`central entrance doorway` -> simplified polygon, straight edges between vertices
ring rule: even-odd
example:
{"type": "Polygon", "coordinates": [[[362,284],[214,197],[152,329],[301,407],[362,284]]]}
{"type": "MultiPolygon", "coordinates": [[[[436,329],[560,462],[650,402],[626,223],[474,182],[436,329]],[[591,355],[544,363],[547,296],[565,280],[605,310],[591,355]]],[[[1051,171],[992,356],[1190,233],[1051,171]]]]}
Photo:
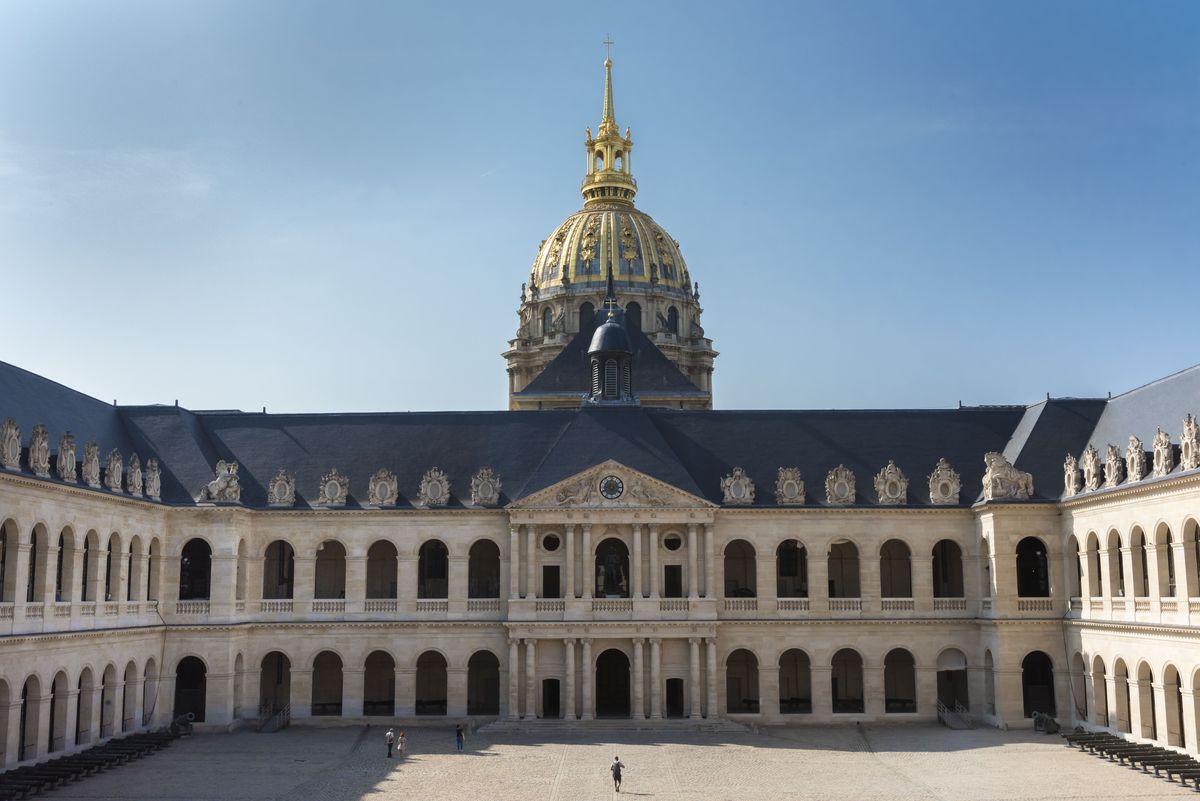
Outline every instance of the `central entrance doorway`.
{"type": "Polygon", "coordinates": [[[683,718],[685,715],[684,702],[684,683],[683,679],[677,678],[671,678],[666,680],[666,716],[669,718],[683,718]]]}
{"type": "Polygon", "coordinates": [[[560,684],[558,679],[544,679],[542,685],[542,713],[541,717],[549,719],[560,718],[560,684]]]}
{"type": "Polygon", "coordinates": [[[596,663],[596,718],[630,718],[630,667],[628,657],[618,649],[609,649],[600,654],[596,663]]]}

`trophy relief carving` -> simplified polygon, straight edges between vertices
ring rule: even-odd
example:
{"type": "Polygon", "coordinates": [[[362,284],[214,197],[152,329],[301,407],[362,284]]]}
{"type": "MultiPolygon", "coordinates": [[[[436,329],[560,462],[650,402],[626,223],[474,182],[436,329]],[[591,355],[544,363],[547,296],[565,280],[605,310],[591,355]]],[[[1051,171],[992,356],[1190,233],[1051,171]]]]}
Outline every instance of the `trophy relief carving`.
{"type": "Polygon", "coordinates": [[[50,460],[49,431],[44,425],[38,424],[32,429],[28,455],[30,468],[35,475],[46,478],[50,477],[50,460]]]}
{"type": "Polygon", "coordinates": [[[317,494],[317,505],[328,507],[340,507],[345,506],[348,497],[349,485],[349,478],[338,473],[337,469],[333,468],[321,478],[317,494]]]}
{"type": "Polygon", "coordinates": [[[777,505],[804,505],[806,497],[805,485],[801,475],[801,471],[797,467],[787,468],[779,467],[777,481],[775,491],[775,497],[777,505]]]}
{"type": "Polygon", "coordinates": [[[755,487],[753,482],[745,473],[741,467],[734,467],[732,473],[723,478],[720,485],[723,495],[723,502],[728,505],[750,505],[754,503],[755,495],[755,487]]]}
{"type": "Polygon", "coordinates": [[[490,507],[498,506],[502,485],[499,477],[491,467],[483,467],[476,472],[471,481],[471,502],[473,506],[490,507]]]}
{"type": "Polygon", "coordinates": [[[418,494],[418,505],[422,507],[443,507],[447,505],[450,495],[450,485],[447,475],[435,466],[426,472],[421,481],[418,494]]]}
{"type": "Polygon", "coordinates": [[[375,506],[395,506],[398,498],[398,483],[395,473],[382,467],[369,478],[368,494],[369,504],[375,506]]]}
{"type": "Polygon", "coordinates": [[[271,480],[268,485],[267,500],[268,506],[275,507],[290,507],[295,505],[295,479],[293,475],[282,467],[271,480]]]}
{"type": "Polygon", "coordinates": [[[1085,490],[1089,491],[1093,491],[1099,488],[1101,484],[1101,465],[1097,450],[1093,445],[1089,445],[1084,452],[1081,465],[1083,473],[1084,485],[1085,490]]]}
{"type": "Polygon", "coordinates": [[[157,458],[152,457],[147,460],[145,474],[145,492],[146,496],[156,501],[161,500],[161,471],[159,462],[157,458]]]}
{"type": "Polygon", "coordinates": [[[101,473],[99,455],[99,445],[95,442],[86,442],[85,447],[84,458],[82,466],[82,477],[85,484],[90,487],[98,489],[101,485],[101,473]]]}
{"type": "Polygon", "coordinates": [[[1125,463],[1119,447],[1113,444],[1108,444],[1106,450],[1106,454],[1104,471],[1105,475],[1105,480],[1104,487],[1109,488],[1118,486],[1123,481],[1125,463]]]}
{"type": "Polygon", "coordinates": [[[930,502],[935,505],[958,505],[961,489],[961,480],[959,475],[944,458],[940,458],[933,473],[929,477],[929,486],[930,502]]]}
{"type": "Polygon", "coordinates": [[[110,490],[114,492],[121,492],[122,488],[123,461],[120,453],[118,449],[114,448],[107,456],[105,467],[105,486],[110,490]]]}
{"type": "Polygon", "coordinates": [[[1064,462],[1064,497],[1070,497],[1076,495],[1081,491],[1080,475],[1077,459],[1073,455],[1068,453],[1064,462]]]}
{"type": "Polygon", "coordinates": [[[20,470],[21,439],[20,428],[14,418],[7,418],[0,428],[0,463],[5,469],[14,470],[20,470]]]}
{"type": "Polygon", "coordinates": [[[1180,438],[1180,466],[1182,470],[1191,470],[1200,467],[1200,435],[1195,417],[1189,413],[1184,422],[1183,432],[1180,438]]]}
{"type": "Polygon", "coordinates": [[[1145,450],[1142,442],[1138,437],[1131,435],[1128,442],[1125,460],[1127,481],[1132,482],[1140,481],[1146,475],[1146,459],[1145,450]]]}
{"type": "Polygon", "coordinates": [[[825,483],[826,502],[831,505],[848,505],[855,503],[856,493],[855,478],[854,473],[843,465],[839,465],[828,473],[825,483]]]}
{"type": "Polygon", "coordinates": [[[874,479],[874,486],[877,492],[878,504],[883,505],[897,505],[904,504],[906,500],[908,480],[901,470],[895,465],[893,461],[889,461],[888,465],[883,468],[874,479]]]}
{"type": "Polygon", "coordinates": [[[136,497],[142,497],[143,493],[143,474],[139,456],[135,453],[131,455],[126,477],[126,489],[129,494],[136,497]]]}
{"type": "Polygon", "coordinates": [[[1174,454],[1169,434],[1158,428],[1153,443],[1153,476],[1158,477],[1165,476],[1170,473],[1174,466],[1174,454]]]}
{"type": "Polygon", "coordinates": [[[61,480],[73,483],[77,481],[76,443],[73,436],[68,432],[61,435],[56,463],[57,474],[61,480]]]}

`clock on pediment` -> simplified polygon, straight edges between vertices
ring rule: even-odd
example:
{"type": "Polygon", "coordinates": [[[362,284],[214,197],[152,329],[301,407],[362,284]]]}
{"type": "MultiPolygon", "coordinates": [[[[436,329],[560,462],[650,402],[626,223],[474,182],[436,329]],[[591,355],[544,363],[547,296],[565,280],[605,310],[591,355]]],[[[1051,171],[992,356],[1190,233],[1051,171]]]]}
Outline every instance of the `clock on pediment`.
{"type": "Polygon", "coordinates": [[[624,483],[618,476],[610,475],[601,479],[599,486],[600,493],[605,499],[614,500],[620,498],[624,491],[624,483]]]}

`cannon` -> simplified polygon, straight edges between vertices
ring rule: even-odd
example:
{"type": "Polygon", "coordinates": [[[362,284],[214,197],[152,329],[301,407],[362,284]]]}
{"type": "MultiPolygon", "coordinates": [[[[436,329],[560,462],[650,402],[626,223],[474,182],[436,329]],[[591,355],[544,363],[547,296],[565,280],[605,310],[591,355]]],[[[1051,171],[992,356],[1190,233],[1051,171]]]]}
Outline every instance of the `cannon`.
{"type": "Polygon", "coordinates": [[[1052,715],[1034,711],[1033,716],[1035,731],[1039,731],[1050,734],[1059,733],[1060,729],[1060,725],[1052,715]]]}
{"type": "Polygon", "coordinates": [[[195,719],[194,713],[188,712],[175,718],[170,725],[170,731],[173,735],[192,734],[192,724],[195,719]]]}

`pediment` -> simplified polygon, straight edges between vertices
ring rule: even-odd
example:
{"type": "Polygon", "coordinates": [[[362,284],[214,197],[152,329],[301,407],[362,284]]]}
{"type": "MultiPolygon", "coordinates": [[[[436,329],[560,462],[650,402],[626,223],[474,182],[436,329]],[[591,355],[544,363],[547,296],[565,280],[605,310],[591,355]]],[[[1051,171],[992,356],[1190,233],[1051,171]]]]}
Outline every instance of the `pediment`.
{"type": "Polygon", "coordinates": [[[533,493],[510,505],[509,509],[610,509],[717,508],[716,504],[613,460],[609,460],[533,493]]]}

